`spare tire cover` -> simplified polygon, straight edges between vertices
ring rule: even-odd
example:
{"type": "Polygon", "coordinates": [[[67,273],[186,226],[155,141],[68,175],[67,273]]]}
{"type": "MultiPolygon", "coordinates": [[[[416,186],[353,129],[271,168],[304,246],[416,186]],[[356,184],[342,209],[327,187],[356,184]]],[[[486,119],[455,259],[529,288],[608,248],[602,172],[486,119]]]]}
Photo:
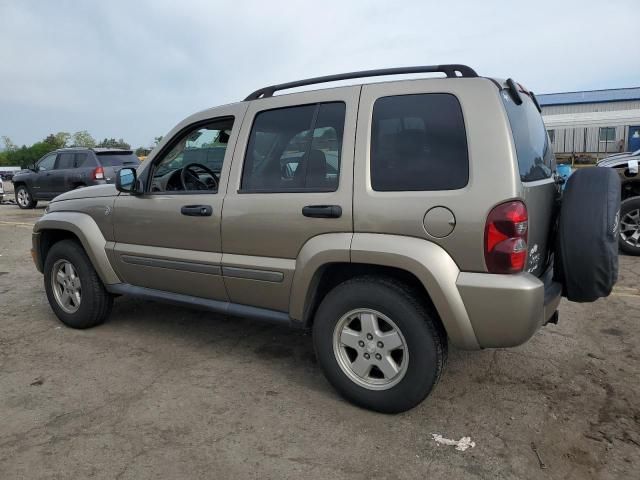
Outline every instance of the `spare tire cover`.
{"type": "Polygon", "coordinates": [[[568,178],[563,194],[559,221],[555,255],[555,277],[563,284],[563,294],[568,300],[576,302],[592,302],[599,298],[608,296],[617,280],[618,270],[618,238],[621,188],[619,177],[613,169],[600,167],[580,168],[568,178]]]}

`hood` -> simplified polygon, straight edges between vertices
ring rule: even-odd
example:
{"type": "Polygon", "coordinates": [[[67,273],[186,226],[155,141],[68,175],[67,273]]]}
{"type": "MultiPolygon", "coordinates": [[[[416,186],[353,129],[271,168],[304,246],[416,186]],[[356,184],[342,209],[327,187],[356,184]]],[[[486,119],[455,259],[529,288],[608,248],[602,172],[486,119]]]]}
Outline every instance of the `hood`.
{"type": "Polygon", "coordinates": [[[617,163],[623,161],[634,159],[639,159],[640,155],[638,153],[640,152],[624,152],[622,153],[606,157],[598,161],[597,165],[605,166],[612,163],[617,163]]]}
{"type": "Polygon", "coordinates": [[[20,176],[26,175],[34,173],[33,170],[25,169],[21,169],[21,170],[13,172],[13,178],[14,180],[18,178],[20,176]]]}
{"type": "Polygon", "coordinates": [[[75,189],[59,195],[52,200],[52,202],[86,198],[109,197],[118,195],[118,191],[116,190],[115,185],[109,184],[99,185],[75,189]]]}

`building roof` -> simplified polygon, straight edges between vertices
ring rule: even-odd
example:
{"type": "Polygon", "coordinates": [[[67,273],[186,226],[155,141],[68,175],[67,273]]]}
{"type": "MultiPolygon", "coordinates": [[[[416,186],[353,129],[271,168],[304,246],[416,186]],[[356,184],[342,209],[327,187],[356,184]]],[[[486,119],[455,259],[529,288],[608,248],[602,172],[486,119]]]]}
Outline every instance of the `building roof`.
{"type": "Polygon", "coordinates": [[[573,92],[554,93],[548,94],[538,94],[536,96],[541,106],[564,105],[591,103],[598,103],[627,101],[640,100],[640,87],[625,88],[601,90],[597,90],[573,92]]]}

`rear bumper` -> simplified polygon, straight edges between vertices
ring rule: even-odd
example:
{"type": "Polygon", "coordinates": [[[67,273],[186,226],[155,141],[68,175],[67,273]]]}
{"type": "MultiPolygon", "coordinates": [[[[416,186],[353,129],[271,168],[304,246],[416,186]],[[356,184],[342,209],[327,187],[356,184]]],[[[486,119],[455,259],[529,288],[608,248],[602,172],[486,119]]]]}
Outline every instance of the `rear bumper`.
{"type": "Polygon", "coordinates": [[[481,348],[512,347],[525,343],[543,325],[550,320],[556,311],[560,302],[562,290],[561,285],[553,281],[553,273],[551,267],[541,279],[527,273],[507,275],[461,272],[458,277],[456,285],[466,309],[478,343],[481,348]]]}

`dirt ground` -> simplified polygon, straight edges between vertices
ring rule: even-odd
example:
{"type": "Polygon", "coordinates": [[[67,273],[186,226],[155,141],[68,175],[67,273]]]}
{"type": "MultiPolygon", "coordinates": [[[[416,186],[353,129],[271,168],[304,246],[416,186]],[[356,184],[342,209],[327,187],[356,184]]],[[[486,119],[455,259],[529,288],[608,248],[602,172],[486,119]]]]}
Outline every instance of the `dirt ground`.
{"type": "Polygon", "coordinates": [[[621,257],[620,281],[612,297],[590,304],[561,303],[559,324],[545,327],[525,346],[508,350],[465,352],[452,349],[442,382],[422,405],[403,415],[383,415],[356,408],[340,398],[325,381],[315,361],[310,337],[303,332],[123,297],[116,300],[111,320],[101,327],[81,332],[62,327],[47,304],[41,275],[34,268],[29,254],[31,225],[42,213],[42,205],[34,211],[21,211],[15,206],[1,205],[0,214],[0,479],[29,478],[111,478],[408,479],[420,478],[613,479],[637,478],[640,471],[640,258],[621,257]],[[454,440],[468,435],[477,446],[464,451],[435,443],[432,432],[454,440]],[[547,469],[542,469],[531,444],[535,445],[547,469]]]}

